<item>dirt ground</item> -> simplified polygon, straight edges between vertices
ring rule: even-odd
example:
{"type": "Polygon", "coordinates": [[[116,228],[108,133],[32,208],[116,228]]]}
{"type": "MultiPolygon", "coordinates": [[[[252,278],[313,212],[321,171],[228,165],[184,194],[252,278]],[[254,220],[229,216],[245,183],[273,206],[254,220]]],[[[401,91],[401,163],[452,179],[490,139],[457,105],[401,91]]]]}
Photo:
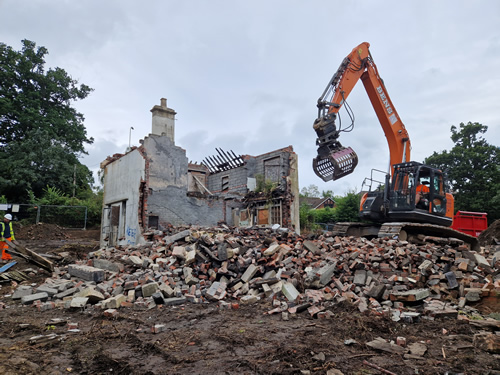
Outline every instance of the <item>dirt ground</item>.
{"type": "MultiPolygon", "coordinates": [[[[10,283],[2,283],[0,291],[0,303],[5,304],[0,311],[0,374],[292,374],[500,374],[500,356],[478,348],[473,341],[474,335],[481,330],[466,321],[453,319],[394,322],[387,317],[360,313],[356,307],[348,304],[332,305],[329,309],[335,315],[330,319],[312,319],[306,311],[283,321],[281,314],[271,315],[265,314],[273,308],[270,300],[251,305],[242,305],[237,309],[221,309],[217,303],[189,304],[168,307],[160,306],[149,309],[120,308],[116,317],[106,317],[102,310],[93,307],[39,311],[34,306],[24,306],[8,297],[17,286],[10,283]],[[403,336],[408,344],[423,343],[427,349],[422,357],[378,351],[365,344],[378,337],[394,341],[403,336]],[[165,325],[165,331],[154,334],[150,328],[157,324],[165,325]]],[[[42,254],[52,254],[56,259],[63,252],[61,263],[84,258],[88,252],[98,249],[98,231],[68,231],[61,228],[41,226],[33,228],[18,228],[16,238],[27,247],[42,254]]],[[[26,284],[39,285],[50,274],[36,266],[17,258],[16,269],[31,275],[26,284]]],[[[479,304],[477,308],[485,314],[493,312],[491,305],[479,304]]]]}

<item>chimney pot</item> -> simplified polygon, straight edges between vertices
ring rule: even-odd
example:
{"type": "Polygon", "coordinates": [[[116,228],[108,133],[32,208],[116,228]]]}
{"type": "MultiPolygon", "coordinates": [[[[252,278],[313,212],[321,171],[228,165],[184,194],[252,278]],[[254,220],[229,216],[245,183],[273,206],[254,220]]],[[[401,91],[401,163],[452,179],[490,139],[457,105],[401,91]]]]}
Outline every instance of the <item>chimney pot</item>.
{"type": "Polygon", "coordinates": [[[165,98],[161,98],[161,107],[166,108],[167,108],[167,99],[165,98]]]}

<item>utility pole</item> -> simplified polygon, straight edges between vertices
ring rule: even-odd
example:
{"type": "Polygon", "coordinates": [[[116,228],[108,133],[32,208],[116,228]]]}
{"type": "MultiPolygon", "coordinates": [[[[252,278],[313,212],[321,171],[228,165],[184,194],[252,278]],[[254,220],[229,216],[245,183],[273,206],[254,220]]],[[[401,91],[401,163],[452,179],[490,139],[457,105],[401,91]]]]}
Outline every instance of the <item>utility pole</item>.
{"type": "Polygon", "coordinates": [[[76,187],[76,167],[77,167],[75,163],[74,168],[74,173],[73,188],[73,198],[75,197],[76,187]]]}

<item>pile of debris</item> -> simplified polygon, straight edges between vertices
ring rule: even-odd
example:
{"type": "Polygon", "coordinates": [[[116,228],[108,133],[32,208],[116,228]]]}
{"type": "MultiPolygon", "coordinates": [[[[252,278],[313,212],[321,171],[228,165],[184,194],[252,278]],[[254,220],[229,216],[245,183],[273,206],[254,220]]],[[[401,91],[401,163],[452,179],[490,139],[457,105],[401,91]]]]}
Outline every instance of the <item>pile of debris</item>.
{"type": "Polygon", "coordinates": [[[156,231],[144,235],[148,242],[142,245],[103,248],[89,254],[87,259],[77,264],[55,267],[51,277],[37,287],[21,284],[10,297],[26,305],[33,305],[40,310],[56,308],[102,308],[109,314],[117,314],[117,308],[152,308],[158,305],[217,302],[221,308],[238,308],[239,304],[249,304],[264,300],[273,303],[268,314],[281,314],[284,320],[296,314],[307,311],[313,317],[328,318],[333,314],[327,309],[333,305],[349,301],[361,311],[387,315],[395,321],[411,321],[444,317],[468,319],[477,312],[472,306],[480,300],[489,299],[498,301],[500,293],[500,246],[482,248],[481,253],[472,251],[462,242],[456,239],[443,244],[441,238],[425,237],[423,246],[388,238],[372,239],[323,235],[310,240],[276,226],[272,228],[230,228],[224,225],[218,228],[176,228],[177,233],[156,231]]]}
{"type": "Polygon", "coordinates": [[[487,228],[487,229],[482,232],[481,233],[478,238],[479,243],[483,246],[494,245],[500,245],[500,219],[495,221],[487,228]]]}

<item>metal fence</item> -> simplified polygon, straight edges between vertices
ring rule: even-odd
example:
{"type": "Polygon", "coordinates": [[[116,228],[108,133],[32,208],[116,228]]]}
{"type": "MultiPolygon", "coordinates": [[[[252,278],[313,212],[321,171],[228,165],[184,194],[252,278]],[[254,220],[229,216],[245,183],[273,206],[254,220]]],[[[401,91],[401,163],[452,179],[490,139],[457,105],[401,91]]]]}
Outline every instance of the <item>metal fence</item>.
{"type": "Polygon", "coordinates": [[[10,213],[13,217],[13,221],[19,221],[26,224],[36,224],[40,223],[55,224],[65,228],[86,229],[87,223],[87,206],[81,206],[47,205],[15,204],[0,204],[0,213],[2,217],[6,213],[10,213]]]}

